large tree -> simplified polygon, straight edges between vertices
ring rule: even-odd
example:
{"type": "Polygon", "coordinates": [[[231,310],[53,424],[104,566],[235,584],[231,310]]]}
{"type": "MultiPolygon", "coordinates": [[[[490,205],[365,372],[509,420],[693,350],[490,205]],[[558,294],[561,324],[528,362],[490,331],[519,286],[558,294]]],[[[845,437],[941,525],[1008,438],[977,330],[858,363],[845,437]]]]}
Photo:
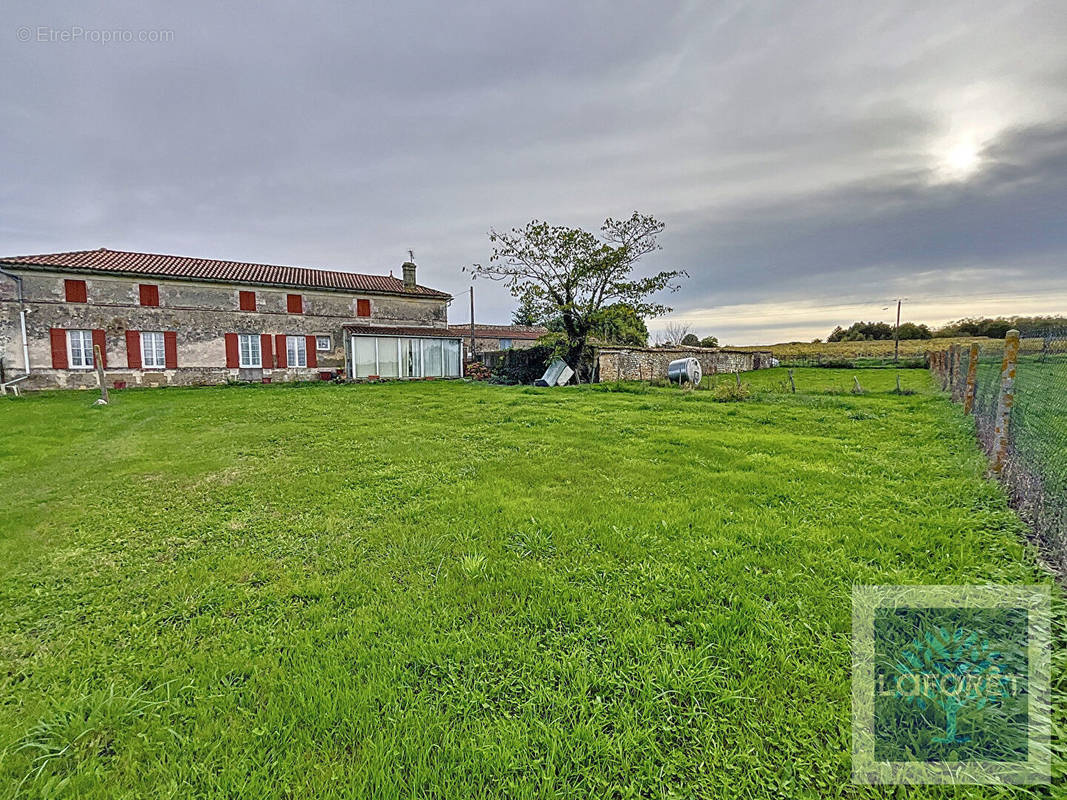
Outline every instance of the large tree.
{"type": "Polygon", "coordinates": [[[650,299],[663,289],[676,290],[675,279],[687,273],[678,270],[664,271],[645,277],[636,277],[633,272],[639,260],[659,248],[658,237],[666,226],[652,217],[636,213],[626,220],[607,219],[597,234],[578,228],[555,226],[536,220],[507,232],[490,231],[489,238],[493,248],[487,265],[476,264],[471,267],[473,274],[502,282],[519,301],[521,308],[544,319],[560,318],[565,339],[560,355],[581,374],[586,361],[589,335],[602,308],[617,303],[626,303],[641,318],[667,314],[671,309],[650,299]]]}

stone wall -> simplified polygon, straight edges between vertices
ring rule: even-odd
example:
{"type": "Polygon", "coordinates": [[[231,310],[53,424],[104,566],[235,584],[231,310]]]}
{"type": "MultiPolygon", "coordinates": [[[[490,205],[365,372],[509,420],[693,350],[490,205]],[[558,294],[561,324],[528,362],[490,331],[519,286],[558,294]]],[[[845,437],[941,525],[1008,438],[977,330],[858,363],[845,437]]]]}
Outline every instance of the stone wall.
{"type": "MultiPolygon", "coordinates": [[[[344,325],[397,325],[443,328],[447,326],[447,303],[444,299],[217,284],[138,277],[99,277],[83,274],[20,270],[26,301],[32,377],[20,385],[26,389],[53,388],[97,388],[96,371],[52,369],[50,329],[104,329],[107,339],[107,382],[125,381],[127,385],[182,385],[268,379],[273,381],[311,379],[345,366],[344,325]],[[331,350],[317,352],[317,368],[241,370],[226,368],[225,337],[226,333],[241,333],[331,336],[331,350]],[[178,368],[174,370],[128,370],[125,331],[173,331],[177,333],[178,368]],[[88,303],[65,302],[64,278],[86,280],[88,303]],[[159,286],[160,307],[140,306],[138,285],[142,283],[159,286]],[[256,312],[238,311],[241,290],[256,292],[256,312]],[[287,312],[286,294],[301,294],[304,314],[287,312]],[[371,317],[357,317],[356,299],[370,299],[371,317]]],[[[18,305],[14,281],[0,274],[0,351],[8,380],[23,373],[22,345],[18,327],[18,305]]]]}
{"type": "Polygon", "coordinates": [[[767,351],[740,351],[699,348],[641,348],[601,347],[598,354],[598,375],[601,382],[620,380],[651,380],[657,378],[666,378],[669,363],[680,358],[697,358],[705,375],[727,372],[750,371],[771,366],[771,353],[767,351]]]}

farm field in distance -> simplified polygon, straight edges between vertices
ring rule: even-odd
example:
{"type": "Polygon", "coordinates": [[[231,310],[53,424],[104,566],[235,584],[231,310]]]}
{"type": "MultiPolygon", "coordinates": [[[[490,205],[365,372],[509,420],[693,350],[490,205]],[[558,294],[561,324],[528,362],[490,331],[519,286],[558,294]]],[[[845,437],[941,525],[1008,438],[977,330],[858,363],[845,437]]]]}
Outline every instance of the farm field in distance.
{"type": "MultiPolygon", "coordinates": [[[[851,592],[853,584],[1050,583],[1034,564],[1022,525],[986,472],[970,420],[936,391],[926,370],[900,370],[905,395],[892,394],[896,370],[795,369],[798,394],[787,392],[784,368],[742,375],[754,392],[747,402],[716,403],[712,393],[624,384],[542,389],[447,382],[114,391],[111,407],[92,407],[95,393],[72,392],[0,399],[0,464],[0,797],[745,797],[1003,797],[996,787],[850,786],[851,592]],[[866,392],[850,394],[856,374],[866,392]]],[[[1053,680],[1062,695],[1062,663],[1053,680]]]]}
{"type": "MultiPolygon", "coordinates": [[[[754,346],[729,347],[729,349],[752,351],[770,351],[775,358],[783,359],[813,357],[868,358],[892,358],[894,351],[894,342],[890,340],[819,342],[793,342],[754,346]]],[[[911,357],[923,355],[929,351],[947,349],[955,344],[968,347],[973,343],[978,343],[986,353],[1003,352],[1003,340],[983,337],[952,337],[928,339],[901,340],[899,344],[900,357],[911,357]]],[[[1041,339],[1024,339],[1023,351],[1040,350],[1041,339]]]]}

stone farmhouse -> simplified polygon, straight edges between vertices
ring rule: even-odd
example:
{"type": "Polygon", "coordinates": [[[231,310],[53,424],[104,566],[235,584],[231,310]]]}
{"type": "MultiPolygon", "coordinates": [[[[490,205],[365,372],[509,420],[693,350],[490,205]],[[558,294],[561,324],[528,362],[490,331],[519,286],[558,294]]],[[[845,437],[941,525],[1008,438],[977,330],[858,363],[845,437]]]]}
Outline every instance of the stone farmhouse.
{"type": "Polygon", "coordinates": [[[548,329],[540,326],[506,325],[474,324],[473,346],[470,323],[449,325],[450,331],[455,335],[463,337],[471,353],[477,354],[494,351],[513,349],[524,349],[534,346],[539,338],[548,333],[548,329]]]}
{"type": "Polygon", "coordinates": [[[450,331],[446,317],[450,294],[417,284],[415,263],[403,263],[401,277],[99,249],[95,250],[0,258],[0,385],[1,389],[97,388],[94,347],[99,345],[108,386],[213,384],[236,380],[271,382],[290,380],[459,377],[463,372],[463,337],[450,331]]]}

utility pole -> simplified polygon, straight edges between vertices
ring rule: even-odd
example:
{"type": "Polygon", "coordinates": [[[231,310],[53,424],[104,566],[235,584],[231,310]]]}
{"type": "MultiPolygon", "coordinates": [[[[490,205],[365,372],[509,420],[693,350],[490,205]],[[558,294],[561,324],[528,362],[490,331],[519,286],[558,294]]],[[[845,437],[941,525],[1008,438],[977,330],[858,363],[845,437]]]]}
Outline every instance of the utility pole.
{"type": "Polygon", "coordinates": [[[470,288],[470,353],[472,360],[475,354],[475,315],[474,292],[473,284],[470,288]]]}
{"type": "Polygon", "coordinates": [[[894,329],[894,360],[895,362],[899,361],[899,333],[901,309],[902,300],[898,298],[896,321],[896,325],[894,329]]]}

